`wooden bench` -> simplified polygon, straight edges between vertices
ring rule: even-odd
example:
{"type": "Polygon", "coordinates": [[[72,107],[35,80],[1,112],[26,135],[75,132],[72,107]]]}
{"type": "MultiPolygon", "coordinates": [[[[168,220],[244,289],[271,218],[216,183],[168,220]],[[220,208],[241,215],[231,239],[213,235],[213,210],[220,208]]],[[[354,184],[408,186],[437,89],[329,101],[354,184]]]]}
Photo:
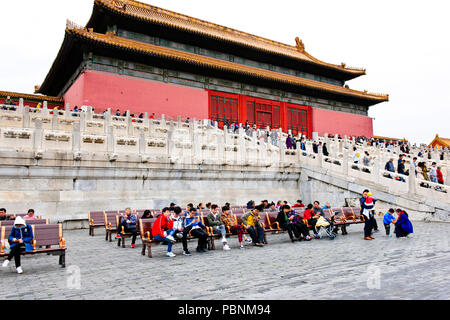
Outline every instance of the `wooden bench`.
{"type": "MultiPolygon", "coordinates": [[[[32,246],[33,244],[33,251],[29,252],[22,251],[21,255],[34,255],[36,254],[59,255],[59,264],[65,269],[65,251],[66,253],[65,240],[63,237],[63,229],[62,224],[38,224],[36,225],[32,225],[33,235],[32,246]],[[56,246],[58,247],[51,247],[56,246]]],[[[2,226],[0,233],[1,242],[0,257],[4,257],[8,255],[4,249],[4,240],[8,241],[9,235],[13,227],[14,226],[2,226]]]]}
{"type": "MultiPolygon", "coordinates": [[[[49,220],[47,219],[38,219],[34,220],[25,220],[26,223],[30,225],[34,225],[49,224],[49,220]]],[[[13,220],[6,220],[4,221],[0,221],[0,227],[3,226],[13,226],[15,221],[13,220]]]]}
{"type": "Polygon", "coordinates": [[[112,234],[114,233],[116,234],[118,230],[117,230],[119,222],[119,217],[123,216],[117,212],[119,211],[105,211],[104,213],[105,229],[106,233],[105,240],[106,241],[112,242],[112,234]]]}
{"type": "Polygon", "coordinates": [[[89,227],[89,234],[90,236],[94,236],[94,232],[95,228],[98,228],[106,226],[105,225],[104,211],[89,211],[88,215],[89,227]]]}

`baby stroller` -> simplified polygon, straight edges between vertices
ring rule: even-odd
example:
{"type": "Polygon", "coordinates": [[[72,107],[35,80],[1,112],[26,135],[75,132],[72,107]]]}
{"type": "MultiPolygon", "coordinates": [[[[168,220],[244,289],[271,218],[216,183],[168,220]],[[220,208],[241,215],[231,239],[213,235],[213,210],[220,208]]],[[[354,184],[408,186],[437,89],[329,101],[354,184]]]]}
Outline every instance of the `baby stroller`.
{"type": "Polygon", "coordinates": [[[337,235],[334,231],[333,221],[330,221],[330,220],[320,216],[317,221],[315,226],[318,234],[321,238],[324,237],[322,230],[325,230],[326,235],[328,236],[330,240],[331,240],[335,239],[337,235]]]}

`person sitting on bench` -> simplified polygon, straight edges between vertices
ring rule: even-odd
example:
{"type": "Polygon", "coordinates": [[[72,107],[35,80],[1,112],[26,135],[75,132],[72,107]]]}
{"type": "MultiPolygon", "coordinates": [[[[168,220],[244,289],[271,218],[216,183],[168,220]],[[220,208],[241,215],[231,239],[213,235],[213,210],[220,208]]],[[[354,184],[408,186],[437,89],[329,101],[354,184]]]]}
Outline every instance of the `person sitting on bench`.
{"type": "Polygon", "coordinates": [[[116,239],[121,238],[120,234],[123,226],[124,228],[125,233],[131,233],[132,235],[132,239],[131,248],[135,248],[135,243],[137,235],[137,230],[136,223],[137,225],[137,220],[135,215],[131,213],[131,209],[126,207],[125,212],[125,216],[121,217],[119,225],[117,231],[116,239]]]}
{"type": "Polygon", "coordinates": [[[0,208],[0,221],[11,220],[12,220],[12,217],[7,215],[6,213],[6,209],[4,208],[0,208]]]}
{"type": "Polygon", "coordinates": [[[240,224],[238,222],[236,218],[231,215],[231,212],[229,206],[225,206],[223,207],[222,208],[222,216],[221,218],[224,225],[229,229],[232,234],[236,234],[238,236],[238,240],[240,244],[240,249],[244,249],[243,242],[243,238],[247,243],[251,243],[252,241],[253,240],[247,238],[244,233],[245,232],[244,227],[240,224]]]}
{"type": "Polygon", "coordinates": [[[172,251],[172,246],[174,239],[173,237],[169,236],[165,230],[169,230],[173,229],[173,222],[171,218],[170,219],[171,212],[169,207],[167,207],[162,210],[162,214],[157,218],[152,227],[152,233],[154,241],[166,243],[168,247],[166,255],[167,257],[172,258],[176,256],[172,251]]]}
{"type": "Polygon", "coordinates": [[[259,215],[260,212],[264,210],[262,205],[259,205],[247,213],[243,215],[242,219],[244,226],[252,239],[254,243],[254,245],[262,247],[264,246],[264,230],[261,226],[259,222],[261,218],[259,215]]]}
{"type": "Polygon", "coordinates": [[[222,221],[220,213],[218,211],[218,205],[214,204],[211,207],[210,212],[207,217],[208,222],[209,226],[213,228],[213,233],[215,234],[219,234],[222,236],[223,250],[227,251],[231,250],[227,242],[226,235],[227,234],[225,226],[222,221]]]}
{"type": "Polygon", "coordinates": [[[296,240],[293,233],[294,231],[294,227],[292,221],[294,217],[294,216],[291,212],[291,207],[288,205],[284,205],[279,212],[279,213],[276,220],[279,224],[280,228],[288,232],[290,238],[292,242],[295,242],[296,240]]]}
{"type": "Polygon", "coordinates": [[[198,245],[196,251],[200,253],[206,252],[207,240],[208,234],[202,230],[206,227],[200,222],[200,216],[196,215],[197,211],[195,208],[191,207],[189,212],[189,216],[185,217],[183,227],[183,236],[182,240],[183,244],[183,255],[191,255],[188,250],[187,241],[187,237],[190,231],[192,237],[198,237],[198,245]]]}
{"type": "Polygon", "coordinates": [[[13,228],[12,228],[8,239],[10,244],[10,252],[3,264],[3,267],[8,267],[10,261],[14,256],[16,268],[17,273],[20,274],[24,272],[21,266],[21,262],[20,255],[24,248],[27,253],[33,251],[33,247],[31,243],[33,239],[33,231],[31,225],[27,225],[22,217],[17,217],[15,220],[13,228]]]}
{"type": "Polygon", "coordinates": [[[35,216],[35,212],[34,209],[29,209],[27,215],[22,218],[25,220],[37,220],[39,219],[35,216]]]}

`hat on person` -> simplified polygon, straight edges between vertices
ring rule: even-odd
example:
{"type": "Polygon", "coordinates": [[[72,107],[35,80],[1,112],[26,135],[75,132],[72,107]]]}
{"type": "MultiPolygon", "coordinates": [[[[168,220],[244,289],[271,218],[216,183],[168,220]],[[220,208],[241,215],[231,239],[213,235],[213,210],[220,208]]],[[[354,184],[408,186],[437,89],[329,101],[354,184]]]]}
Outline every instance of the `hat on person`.
{"type": "Polygon", "coordinates": [[[26,225],[26,223],[22,217],[19,216],[15,219],[14,226],[19,225],[26,225]]]}

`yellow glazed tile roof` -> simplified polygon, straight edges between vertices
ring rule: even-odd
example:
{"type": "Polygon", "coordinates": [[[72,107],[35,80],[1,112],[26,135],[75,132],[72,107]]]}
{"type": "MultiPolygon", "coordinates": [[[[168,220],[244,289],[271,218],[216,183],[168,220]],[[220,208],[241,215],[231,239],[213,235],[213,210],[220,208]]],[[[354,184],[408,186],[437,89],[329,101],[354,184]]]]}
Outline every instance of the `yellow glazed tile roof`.
{"type": "Polygon", "coordinates": [[[147,54],[172,59],[201,66],[208,67],[231,72],[235,72],[251,76],[305,87],[344,95],[357,97],[379,102],[388,101],[389,97],[388,95],[377,94],[358,91],[330,84],[276,72],[248,66],[213,58],[159,46],[119,37],[112,34],[102,34],[89,31],[85,29],[71,28],[67,28],[66,32],[83,38],[88,39],[104,44],[127,49],[147,54]]]}
{"type": "Polygon", "coordinates": [[[62,103],[65,101],[61,98],[55,97],[42,95],[38,95],[21,93],[5,91],[0,91],[0,96],[5,96],[5,97],[9,96],[12,98],[17,98],[30,99],[44,101],[60,103],[62,103]]]}
{"type": "Polygon", "coordinates": [[[429,147],[433,147],[433,145],[438,145],[442,147],[445,147],[450,148],[450,139],[448,138],[439,137],[438,133],[435,138],[428,146],[429,147]]]}
{"type": "Polygon", "coordinates": [[[96,0],[94,2],[121,14],[183,30],[198,33],[209,37],[232,42],[242,45],[304,61],[313,63],[356,75],[361,75],[365,74],[365,69],[351,68],[344,65],[337,65],[324,62],[317,59],[312,56],[305,51],[303,43],[300,39],[296,39],[297,46],[293,46],[285,44],[226,27],[171,11],[132,0],[96,0]]]}

